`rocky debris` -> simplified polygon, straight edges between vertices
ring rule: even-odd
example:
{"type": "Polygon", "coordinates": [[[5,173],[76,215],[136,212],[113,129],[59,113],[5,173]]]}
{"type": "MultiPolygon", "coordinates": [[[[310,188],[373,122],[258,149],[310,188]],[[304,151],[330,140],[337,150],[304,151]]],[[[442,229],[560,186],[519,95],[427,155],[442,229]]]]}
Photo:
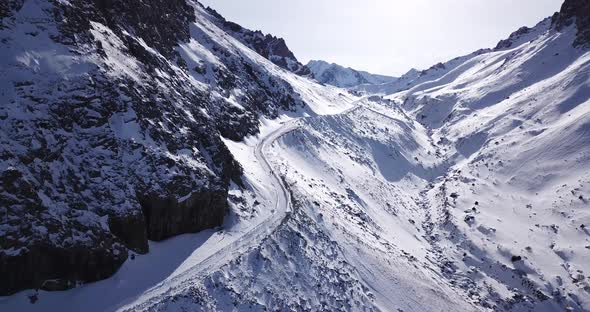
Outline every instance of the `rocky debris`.
{"type": "Polygon", "coordinates": [[[575,23],[577,28],[577,36],[574,42],[574,47],[590,46],[590,2],[586,0],[565,0],[561,8],[560,12],[554,14],[552,18],[553,24],[557,30],[561,30],[562,28],[567,27],[575,23]]]}

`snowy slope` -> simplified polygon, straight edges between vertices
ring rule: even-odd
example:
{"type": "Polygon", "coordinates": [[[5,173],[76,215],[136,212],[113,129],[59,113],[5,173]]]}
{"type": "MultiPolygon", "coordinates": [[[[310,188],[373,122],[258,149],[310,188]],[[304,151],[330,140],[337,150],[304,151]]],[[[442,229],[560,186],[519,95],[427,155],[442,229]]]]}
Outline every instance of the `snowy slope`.
{"type": "Polygon", "coordinates": [[[490,51],[485,49],[474,52],[474,53],[456,58],[444,63],[438,63],[425,70],[419,71],[415,69],[411,69],[405,74],[393,81],[377,84],[369,84],[359,85],[351,89],[353,90],[369,94],[375,94],[388,95],[409,89],[412,87],[425,82],[435,80],[445,75],[469,59],[483,53],[489,52],[490,51]]]}
{"type": "Polygon", "coordinates": [[[364,71],[360,71],[350,68],[346,68],[340,65],[318,60],[311,60],[306,66],[311,72],[316,80],[322,83],[339,87],[346,88],[358,87],[360,85],[378,85],[394,81],[398,78],[381,75],[372,74],[364,71]]]}
{"type": "Polygon", "coordinates": [[[590,310],[590,285],[587,277],[590,260],[590,243],[588,199],[590,166],[588,125],[590,121],[590,51],[573,46],[583,31],[573,25],[557,29],[554,19],[546,19],[531,29],[521,29],[493,50],[483,50],[452,61],[408,90],[391,95],[383,101],[364,103],[356,110],[338,116],[308,119],[302,128],[282,138],[276,152],[294,193],[340,245],[343,254],[374,294],[374,306],[387,310],[431,310],[434,305],[436,310],[585,311],[590,310]],[[403,299],[412,293],[421,294],[419,303],[403,299]],[[425,270],[411,270],[413,264],[425,270]],[[431,291],[419,288],[427,284],[431,291]],[[436,294],[444,294],[443,303],[436,294]]]}
{"type": "Polygon", "coordinates": [[[587,200],[590,167],[588,132],[590,104],[590,53],[585,49],[574,49],[572,45],[578,32],[573,26],[557,31],[547,19],[534,28],[511,37],[510,44],[503,43],[493,51],[473,57],[438,79],[420,84],[407,91],[392,95],[389,99],[401,104],[408,113],[425,126],[437,149],[437,154],[451,165],[450,171],[436,179],[423,195],[424,205],[431,208],[427,229],[441,260],[453,262],[453,269],[448,274],[449,279],[457,279],[493,300],[503,300],[502,307],[519,309],[529,307],[537,311],[552,311],[567,308],[583,312],[590,308],[590,287],[585,277],[590,261],[590,235],[586,227],[590,219],[587,200]]]}
{"type": "Polygon", "coordinates": [[[338,115],[303,119],[300,127],[279,138],[272,151],[275,165],[283,174],[294,199],[293,212],[261,245],[242,255],[216,273],[183,290],[176,289],[139,307],[166,311],[179,309],[260,310],[271,307],[287,309],[323,307],[327,309],[358,310],[467,311],[476,310],[525,311],[585,311],[589,309],[587,272],[589,234],[587,229],[588,137],[589,82],[588,77],[589,52],[571,47],[578,31],[573,27],[556,31],[547,19],[533,29],[511,37],[511,44],[456,60],[453,66],[405,92],[398,93],[381,102],[361,101],[357,108],[338,115]]]}

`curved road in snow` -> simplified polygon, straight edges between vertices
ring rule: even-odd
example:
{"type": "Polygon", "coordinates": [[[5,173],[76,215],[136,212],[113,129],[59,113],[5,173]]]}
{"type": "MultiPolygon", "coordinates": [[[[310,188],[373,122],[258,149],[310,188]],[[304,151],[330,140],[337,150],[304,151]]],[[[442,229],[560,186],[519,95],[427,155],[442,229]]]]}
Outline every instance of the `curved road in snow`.
{"type": "MultiPolygon", "coordinates": [[[[168,278],[141,295],[128,305],[124,306],[118,310],[127,311],[147,310],[151,306],[161,301],[163,297],[175,294],[190,287],[196,281],[205,277],[227,263],[251,249],[256,247],[281,224],[287,215],[292,210],[290,193],[287,189],[280,175],[272,166],[268,156],[264,153],[274,142],[284,135],[299,128],[299,121],[305,117],[288,120],[282,126],[268,134],[259,141],[254,150],[255,157],[262,167],[264,171],[268,173],[275,186],[274,191],[275,201],[274,212],[254,226],[249,229],[242,235],[231,237],[232,242],[214,252],[202,261],[183,272],[168,278]]],[[[345,114],[362,106],[357,104],[365,99],[361,98],[351,103],[351,107],[337,114],[345,114]]]]}
{"type": "Polygon", "coordinates": [[[232,242],[208,256],[202,261],[183,272],[167,279],[156,285],[138,298],[131,304],[121,307],[121,311],[129,311],[144,310],[156,303],[161,301],[162,297],[174,294],[185,289],[194,282],[210,274],[220,267],[249,250],[256,247],[281,224],[291,210],[291,197],[279,173],[272,167],[268,156],[264,153],[274,142],[282,136],[298,128],[301,117],[286,122],[280,127],[267,135],[259,141],[254,150],[255,157],[263,169],[270,177],[274,186],[274,212],[243,234],[232,238],[232,242]]]}
{"type": "MultiPolygon", "coordinates": [[[[234,232],[228,231],[211,236],[208,246],[199,245],[191,254],[188,249],[189,255],[180,266],[172,261],[170,266],[165,259],[170,258],[165,253],[153,254],[156,265],[164,265],[163,271],[158,275],[144,270],[152,270],[149,258],[139,258],[110,279],[90,284],[67,292],[43,293],[38,304],[33,305],[29,303],[25,293],[0,303],[0,309],[31,311],[47,311],[52,310],[75,311],[82,307],[89,311],[138,311],[146,310],[168,297],[183,291],[214,272],[227,263],[254,248],[258,247],[262,241],[276,230],[292,210],[290,193],[283,181],[279,172],[272,166],[268,152],[273,143],[286,134],[299,128],[301,121],[304,117],[289,120],[273,131],[261,138],[253,148],[253,152],[269,186],[272,205],[267,208],[272,212],[256,220],[251,220],[253,224],[234,232]],[[174,269],[178,270],[165,278],[162,274],[174,269]],[[93,301],[101,297],[99,301],[93,301]]],[[[160,251],[174,252],[180,245],[195,244],[194,237],[185,237],[168,249],[164,248],[160,251]]],[[[337,114],[345,114],[361,106],[357,105],[362,99],[350,103],[351,107],[337,114]]],[[[202,233],[203,242],[207,240],[207,233],[202,233]]],[[[152,269],[158,270],[157,266],[152,269]]]]}

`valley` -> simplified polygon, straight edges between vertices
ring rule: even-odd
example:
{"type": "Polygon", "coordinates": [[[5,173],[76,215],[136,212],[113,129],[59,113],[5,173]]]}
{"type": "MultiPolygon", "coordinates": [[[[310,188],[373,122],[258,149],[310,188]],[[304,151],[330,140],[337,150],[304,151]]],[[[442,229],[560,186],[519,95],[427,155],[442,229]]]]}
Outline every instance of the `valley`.
{"type": "MultiPolygon", "coordinates": [[[[219,13],[192,0],[167,6],[166,19],[156,13],[151,19],[165,23],[172,16],[179,31],[164,35],[137,20],[133,9],[114,19],[108,9],[97,3],[31,0],[13,1],[3,10],[0,90],[1,172],[0,272],[7,278],[0,285],[0,311],[590,311],[590,72],[587,1],[566,0],[561,11],[530,28],[523,27],[493,48],[485,49],[397,77],[379,76],[320,61],[309,68],[298,61],[282,39],[247,29],[226,20],[219,13]],[[69,15],[74,13],[86,14],[92,22],[69,19],[61,22],[53,14],[69,15]]],[[[163,3],[151,0],[135,3],[148,11],[163,3]]]]}

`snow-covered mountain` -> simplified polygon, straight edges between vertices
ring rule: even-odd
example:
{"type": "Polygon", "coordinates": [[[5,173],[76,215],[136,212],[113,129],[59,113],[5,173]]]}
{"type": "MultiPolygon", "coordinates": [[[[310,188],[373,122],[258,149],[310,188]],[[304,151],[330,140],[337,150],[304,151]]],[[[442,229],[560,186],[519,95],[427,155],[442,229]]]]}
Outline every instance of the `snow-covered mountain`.
{"type": "MultiPolygon", "coordinates": [[[[167,50],[162,40],[145,41],[166,35],[133,23],[134,15],[119,15],[115,21],[81,12],[110,12],[71,1],[49,3],[30,0],[11,4],[10,16],[3,19],[2,41],[2,100],[9,104],[0,114],[3,174],[0,189],[3,211],[0,261],[16,259],[24,264],[1,263],[4,286],[19,280],[9,269],[24,270],[27,264],[11,246],[23,246],[19,254],[53,255],[55,250],[74,251],[83,257],[70,265],[95,263],[88,237],[99,230],[124,253],[131,246],[109,221],[115,214],[103,213],[96,202],[121,208],[109,198],[136,198],[139,208],[126,208],[167,229],[183,214],[167,218],[166,211],[208,211],[215,207],[176,193],[172,200],[140,202],[141,181],[150,181],[154,187],[176,190],[169,178],[187,176],[204,184],[199,190],[220,190],[227,200],[223,227],[160,241],[147,227],[149,253],[130,256],[111,278],[59,292],[26,290],[0,300],[1,311],[436,311],[590,311],[590,209],[590,80],[589,1],[566,0],[560,12],[531,28],[522,28],[492,49],[486,49],[434,66],[424,72],[410,71],[402,84],[374,90],[379,96],[355,97],[335,87],[323,86],[275,65],[219,23],[219,17],[196,3],[177,0],[186,19],[189,31],[167,50]],[[86,30],[56,23],[77,17],[82,21],[97,19],[108,31],[89,22],[93,41],[83,41],[81,35],[67,37],[69,43],[56,43],[52,32],[84,34],[86,30]],[[53,113],[52,107],[73,107],[96,110],[96,124],[85,125],[81,110],[53,113]],[[75,244],[47,250],[24,243],[49,240],[75,244]],[[98,186],[100,191],[118,188],[124,195],[81,198],[98,186]],[[137,116],[100,118],[120,105],[137,116]],[[131,54],[128,45],[135,41],[148,52],[131,54]],[[228,68],[231,84],[210,67],[228,68]],[[65,20],[37,13],[71,12],[65,20]],[[63,147],[58,153],[35,154],[35,150],[63,147]],[[100,185],[90,173],[91,169],[100,170],[100,185]],[[33,43],[43,38],[49,43],[43,49],[33,43]],[[285,106],[276,96],[291,97],[285,106]],[[189,134],[205,127],[193,141],[189,134]],[[112,90],[96,83],[113,82],[112,90]],[[96,141],[91,153],[82,148],[96,141]],[[40,205],[26,206],[37,198],[40,205]],[[97,101],[85,92],[96,92],[97,101]],[[84,90],[75,83],[86,83],[84,90]]],[[[155,0],[142,0],[133,7],[163,4],[155,0]]],[[[45,289],[56,289],[59,281],[48,280],[45,289]]],[[[112,250],[107,239],[97,248],[112,250]]],[[[43,272],[45,262],[32,262],[37,267],[43,272]]]]}
{"type": "Polygon", "coordinates": [[[306,66],[310,71],[315,79],[320,82],[326,84],[344,88],[350,88],[362,85],[378,85],[390,82],[396,81],[398,78],[381,75],[373,74],[363,71],[359,71],[351,68],[347,68],[340,65],[319,60],[311,60],[306,66]]]}
{"type": "Polygon", "coordinates": [[[469,60],[491,52],[510,48],[523,43],[527,40],[535,38],[547,29],[546,24],[551,20],[554,28],[558,30],[576,23],[577,29],[581,29],[577,35],[573,45],[578,48],[587,46],[590,41],[590,35],[587,30],[590,24],[588,17],[588,4],[584,1],[577,1],[572,2],[566,1],[560,13],[556,13],[554,16],[543,21],[534,28],[522,27],[510,35],[509,38],[500,41],[495,48],[491,49],[487,48],[479,50],[467,55],[457,57],[444,63],[438,63],[425,70],[420,71],[412,69],[397,79],[389,82],[359,85],[350,89],[365,92],[369,94],[378,94],[387,95],[407,90],[424,82],[436,80],[444,76],[469,60]],[[574,16],[575,14],[576,18],[565,18],[562,16],[574,16]]]}
{"type": "MultiPolygon", "coordinates": [[[[313,77],[320,83],[331,85],[362,93],[366,95],[387,95],[406,90],[421,83],[437,79],[441,77],[456,67],[472,57],[492,51],[489,49],[483,49],[473,53],[453,59],[447,62],[436,64],[427,69],[423,70],[411,69],[406,73],[399,77],[395,77],[373,74],[344,67],[337,64],[313,60],[304,66],[310,70],[313,77]]],[[[499,45],[506,44],[512,40],[510,38],[499,43],[499,45]]],[[[515,33],[517,33],[529,30],[525,27],[515,33]]]]}
{"type": "Polygon", "coordinates": [[[445,63],[438,63],[425,70],[420,70],[412,69],[400,77],[392,81],[379,84],[367,84],[361,85],[351,88],[352,90],[362,92],[368,94],[373,94],[388,95],[409,89],[424,82],[435,80],[443,76],[458,66],[464,63],[466,60],[478,55],[489,52],[491,49],[483,49],[467,55],[455,58],[445,63]]]}
{"type": "MultiPolygon", "coordinates": [[[[441,77],[418,85],[407,91],[391,95],[388,99],[401,104],[404,111],[426,128],[436,155],[448,169],[424,190],[421,204],[428,209],[425,218],[425,229],[442,263],[452,263],[444,274],[471,291],[480,300],[486,297],[494,301],[511,297],[502,307],[540,311],[572,310],[585,312],[590,306],[590,287],[585,277],[590,261],[590,234],[586,228],[590,218],[587,201],[589,174],[588,125],[590,121],[590,55],[584,35],[588,29],[573,26],[587,17],[582,9],[570,10],[572,6],[585,5],[586,12],[590,5],[583,1],[566,1],[561,13],[531,29],[521,29],[492,51],[471,57],[441,77]]],[[[417,155],[422,163],[431,156],[417,155]]]]}
{"type": "MultiPolygon", "coordinates": [[[[263,48],[257,34],[241,29],[239,39],[219,27],[220,17],[196,2],[180,0],[82,1],[11,0],[2,2],[0,40],[0,181],[0,294],[7,295],[26,288],[65,289],[82,282],[104,279],[115,273],[131,252],[144,254],[149,251],[148,240],[157,241],[222,225],[229,206],[227,199],[230,186],[244,187],[241,168],[221,138],[239,140],[259,132],[261,118],[275,118],[286,111],[306,111],[316,103],[329,103],[326,98],[344,99],[338,90],[313,84],[278,67],[253,50],[251,46],[263,48]],[[314,90],[321,90],[311,98],[306,95],[314,90]]],[[[276,62],[276,53],[269,52],[264,55],[276,62]]],[[[276,42],[269,42],[269,50],[275,52],[276,42]]]]}

